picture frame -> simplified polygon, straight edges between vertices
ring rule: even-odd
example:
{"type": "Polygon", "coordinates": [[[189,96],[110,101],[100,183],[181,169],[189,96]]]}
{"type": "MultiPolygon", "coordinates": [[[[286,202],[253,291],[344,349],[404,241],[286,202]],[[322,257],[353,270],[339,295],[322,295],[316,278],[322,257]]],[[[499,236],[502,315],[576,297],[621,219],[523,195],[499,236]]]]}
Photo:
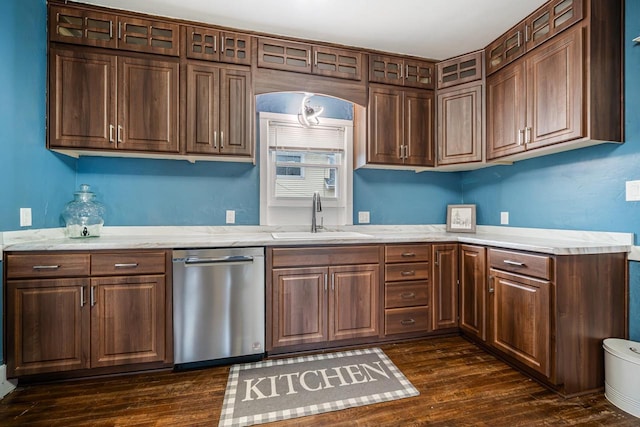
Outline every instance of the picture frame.
{"type": "Polygon", "coordinates": [[[476,204],[458,204],[456,205],[447,205],[446,232],[451,232],[476,233],[476,204]]]}

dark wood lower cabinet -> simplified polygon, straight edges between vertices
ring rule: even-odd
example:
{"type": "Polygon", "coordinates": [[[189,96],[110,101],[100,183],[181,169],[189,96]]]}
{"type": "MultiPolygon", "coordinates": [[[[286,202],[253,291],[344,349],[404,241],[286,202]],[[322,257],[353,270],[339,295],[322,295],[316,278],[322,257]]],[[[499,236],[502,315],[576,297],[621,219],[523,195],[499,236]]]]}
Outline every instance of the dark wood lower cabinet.
{"type": "Polygon", "coordinates": [[[89,280],[85,278],[73,279],[45,279],[8,281],[6,306],[7,314],[7,376],[12,377],[56,371],[68,371],[89,368],[89,344],[90,340],[89,319],[90,312],[86,293],[89,287],[89,280]]]}
{"type": "Polygon", "coordinates": [[[433,295],[433,330],[457,328],[458,326],[458,244],[433,244],[433,273],[432,277],[433,295]]]}
{"type": "Polygon", "coordinates": [[[172,361],[171,289],[166,280],[167,251],[117,252],[11,253],[5,256],[7,277],[6,340],[7,378],[35,377],[62,378],[129,371],[150,367],[170,366],[172,361]]]}
{"type": "Polygon", "coordinates": [[[472,335],[483,341],[487,340],[486,327],[487,318],[486,257],[486,248],[481,246],[468,245],[460,244],[460,251],[459,269],[460,281],[459,295],[460,303],[460,326],[461,330],[468,334],[472,335]]]}

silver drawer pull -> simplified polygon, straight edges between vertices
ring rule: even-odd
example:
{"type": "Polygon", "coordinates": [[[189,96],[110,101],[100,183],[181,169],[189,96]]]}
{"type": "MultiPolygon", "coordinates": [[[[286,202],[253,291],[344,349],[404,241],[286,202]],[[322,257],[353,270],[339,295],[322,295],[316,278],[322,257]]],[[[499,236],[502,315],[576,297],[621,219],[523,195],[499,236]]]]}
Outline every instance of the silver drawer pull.
{"type": "Polygon", "coordinates": [[[402,257],[414,257],[417,255],[413,252],[406,252],[401,254],[402,257]]]}
{"type": "Polygon", "coordinates": [[[409,271],[402,271],[401,274],[403,276],[411,276],[415,275],[415,271],[413,270],[409,271]]]}
{"type": "Polygon", "coordinates": [[[415,298],[415,293],[411,292],[406,292],[401,294],[401,298],[406,299],[411,299],[415,298]]]}
{"type": "Polygon", "coordinates": [[[403,320],[400,322],[402,325],[406,325],[406,326],[415,324],[417,322],[413,319],[405,319],[407,320],[403,320]]]}
{"type": "Polygon", "coordinates": [[[31,268],[34,270],[56,270],[60,268],[60,265],[35,265],[31,268]]]}
{"type": "Polygon", "coordinates": [[[115,265],[114,263],[114,268],[123,268],[121,269],[130,268],[136,268],[138,267],[138,263],[116,263],[115,265]]]}
{"type": "Polygon", "coordinates": [[[502,261],[506,264],[515,266],[519,266],[521,267],[525,266],[525,264],[520,262],[508,260],[507,260],[502,261]]]}

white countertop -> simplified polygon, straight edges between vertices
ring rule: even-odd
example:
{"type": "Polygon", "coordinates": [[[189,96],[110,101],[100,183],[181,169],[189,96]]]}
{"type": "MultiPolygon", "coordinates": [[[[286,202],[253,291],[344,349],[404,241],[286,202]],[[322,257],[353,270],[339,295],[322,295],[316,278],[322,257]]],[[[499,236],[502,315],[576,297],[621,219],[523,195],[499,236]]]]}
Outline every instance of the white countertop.
{"type": "Polygon", "coordinates": [[[477,226],[477,233],[446,233],[444,225],[403,225],[399,226],[359,225],[340,227],[333,230],[364,234],[359,236],[332,235],[331,230],[320,232],[310,238],[290,239],[275,239],[272,233],[302,232],[308,231],[307,227],[239,226],[180,226],[158,227],[104,227],[101,237],[84,239],[71,239],[66,237],[63,228],[19,231],[0,233],[0,256],[2,251],[89,250],[230,247],[384,243],[425,242],[458,242],[545,253],[555,255],[631,252],[634,240],[634,233],[621,233],[484,226],[477,226]]]}

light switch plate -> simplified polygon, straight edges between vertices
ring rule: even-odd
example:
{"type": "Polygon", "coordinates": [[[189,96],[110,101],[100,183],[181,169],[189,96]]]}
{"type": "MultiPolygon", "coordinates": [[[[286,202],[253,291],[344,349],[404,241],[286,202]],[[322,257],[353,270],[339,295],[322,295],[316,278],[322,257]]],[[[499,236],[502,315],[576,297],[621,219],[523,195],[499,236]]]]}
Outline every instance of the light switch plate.
{"type": "Polygon", "coordinates": [[[640,201],[640,180],[635,180],[633,181],[626,181],[626,201],[640,201]]]}
{"type": "Polygon", "coordinates": [[[32,226],[32,215],[31,208],[20,208],[20,225],[21,227],[25,227],[32,226]]]}
{"type": "Polygon", "coordinates": [[[234,224],[235,222],[235,210],[227,210],[226,213],[226,223],[229,224],[234,224]]]}
{"type": "Polygon", "coordinates": [[[359,211],[358,214],[358,223],[361,224],[366,224],[370,223],[370,212],[368,211],[359,211]]]}
{"type": "Polygon", "coordinates": [[[508,225],[509,223],[509,212],[503,211],[504,212],[500,212],[500,224],[503,225],[508,225]]]}

